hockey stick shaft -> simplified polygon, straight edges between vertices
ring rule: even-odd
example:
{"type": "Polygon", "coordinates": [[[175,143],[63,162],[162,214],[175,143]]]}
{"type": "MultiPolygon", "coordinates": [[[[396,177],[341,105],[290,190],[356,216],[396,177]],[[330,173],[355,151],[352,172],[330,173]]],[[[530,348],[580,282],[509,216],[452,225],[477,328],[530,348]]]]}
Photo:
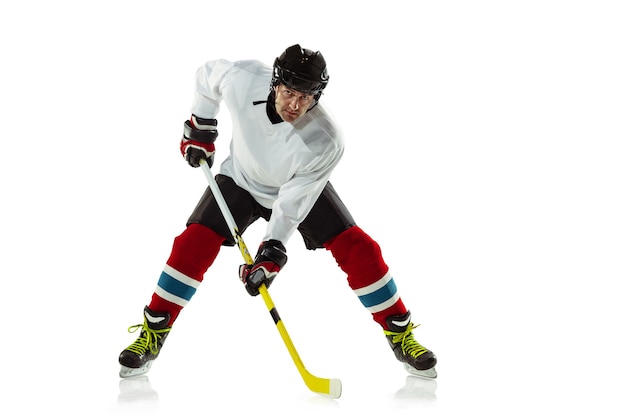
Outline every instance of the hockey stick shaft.
{"type": "MultiPolygon", "coordinates": [[[[274,322],[282,338],[284,343],[305,383],[310,390],[319,394],[333,398],[339,398],[341,395],[342,387],[340,379],[329,379],[317,377],[311,374],[305,367],[286,329],[270,296],[266,286],[262,284],[259,289],[259,291],[274,322]]],[[[237,225],[213,175],[208,164],[205,160],[201,160],[200,165],[208,181],[211,190],[225,219],[231,233],[240,250],[246,264],[250,265],[254,262],[239,232],[237,225]]]]}

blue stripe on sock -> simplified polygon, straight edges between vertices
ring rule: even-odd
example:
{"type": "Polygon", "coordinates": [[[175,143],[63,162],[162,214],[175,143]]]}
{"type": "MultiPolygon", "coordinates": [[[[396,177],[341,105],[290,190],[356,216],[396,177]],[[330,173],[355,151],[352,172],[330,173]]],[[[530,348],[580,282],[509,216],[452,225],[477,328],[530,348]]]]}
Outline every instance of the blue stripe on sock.
{"type": "Polygon", "coordinates": [[[392,277],[387,284],[379,289],[367,294],[363,294],[358,297],[362,304],[367,308],[381,304],[388,300],[392,299],[397,292],[397,288],[392,277]]]}
{"type": "Polygon", "coordinates": [[[168,293],[186,300],[189,301],[196,292],[196,288],[185,284],[179,281],[170,275],[163,271],[158,281],[158,286],[168,293]]]}

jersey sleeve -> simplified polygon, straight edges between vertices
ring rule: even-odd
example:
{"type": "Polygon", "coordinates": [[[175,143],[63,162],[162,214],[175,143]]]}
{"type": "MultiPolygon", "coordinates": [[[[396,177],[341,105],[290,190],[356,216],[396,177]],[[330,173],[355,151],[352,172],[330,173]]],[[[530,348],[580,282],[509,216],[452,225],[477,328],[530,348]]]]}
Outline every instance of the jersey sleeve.
{"type": "Polygon", "coordinates": [[[224,59],[209,61],[197,69],[195,80],[195,90],[191,110],[192,114],[202,118],[210,119],[215,118],[219,111],[222,100],[222,92],[226,83],[228,82],[228,75],[234,64],[224,59]]]}

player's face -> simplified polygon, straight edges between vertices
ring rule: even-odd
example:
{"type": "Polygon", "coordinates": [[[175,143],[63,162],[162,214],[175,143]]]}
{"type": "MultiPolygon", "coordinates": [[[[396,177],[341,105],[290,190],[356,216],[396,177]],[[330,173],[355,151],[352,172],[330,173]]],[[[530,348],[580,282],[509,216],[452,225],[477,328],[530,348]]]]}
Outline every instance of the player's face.
{"type": "Polygon", "coordinates": [[[299,119],[303,115],[304,115],[314,102],[314,98],[312,95],[296,91],[281,84],[275,87],[275,105],[278,115],[286,122],[292,123],[299,119]]]}

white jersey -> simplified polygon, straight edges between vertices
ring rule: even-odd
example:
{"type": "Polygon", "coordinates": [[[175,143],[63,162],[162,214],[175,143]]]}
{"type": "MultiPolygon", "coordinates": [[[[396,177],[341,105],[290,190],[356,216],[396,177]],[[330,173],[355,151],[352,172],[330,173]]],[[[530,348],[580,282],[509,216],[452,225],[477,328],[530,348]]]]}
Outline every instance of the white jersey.
{"type": "Polygon", "coordinates": [[[231,116],[233,129],[229,155],[221,165],[219,172],[232,178],[236,184],[249,192],[258,203],[273,210],[263,240],[276,239],[286,244],[299,225],[306,217],[328,181],[332,171],[341,159],[344,151],[344,142],[335,123],[320,103],[293,123],[284,122],[272,124],[266,112],[266,103],[254,105],[253,101],[267,101],[273,69],[257,61],[251,60],[231,62],[222,59],[208,62],[198,69],[196,75],[196,88],[191,112],[200,118],[216,118],[222,102],[226,105],[231,116]]]}

